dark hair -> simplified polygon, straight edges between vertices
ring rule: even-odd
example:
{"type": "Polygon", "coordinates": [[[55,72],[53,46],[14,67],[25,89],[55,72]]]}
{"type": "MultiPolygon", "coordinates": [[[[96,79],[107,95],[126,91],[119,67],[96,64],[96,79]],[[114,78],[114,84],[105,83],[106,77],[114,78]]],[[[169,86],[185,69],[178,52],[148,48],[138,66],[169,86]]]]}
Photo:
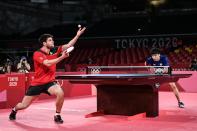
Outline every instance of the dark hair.
{"type": "Polygon", "coordinates": [[[157,54],[161,54],[161,53],[160,49],[156,48],[152,48],[154,49],[151,49],[151,55],[157,54]]]}
{"type": "Polygon", "coordinates": [[[42,43],[47,41],[48,38],[52,37],[53,39],[53,35],[49,34],[43,34],[39,37],[38,41],[40,41],[38,42],[42,44],[42,43]]]}
{"type": "Polygon", "coordinates": [[[20,58],[24,60],[25,59],[26,61],[26,57],[24,56],[23,56],[20,58]]]}

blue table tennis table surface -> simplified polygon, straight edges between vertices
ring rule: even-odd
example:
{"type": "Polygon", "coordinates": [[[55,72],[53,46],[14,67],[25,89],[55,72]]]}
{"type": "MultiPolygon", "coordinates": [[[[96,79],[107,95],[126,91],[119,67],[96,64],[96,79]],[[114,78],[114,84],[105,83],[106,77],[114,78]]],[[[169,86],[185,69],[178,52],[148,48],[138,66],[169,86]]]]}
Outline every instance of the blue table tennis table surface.
{"type": "Polygon", "coordinates": [[[163,77],[168,76],[175,77],[177,76],[182,77],[180,76],[185,77],[187,77],[191,75],[192,74],[69,74],[65,75],[60,75],[56,76],[57,79],[66,78],[64,79],[68,78],[72,79],[73,78],[94,78],[92,79],[97,78],[135,78],[150,77],[163,77]]]}

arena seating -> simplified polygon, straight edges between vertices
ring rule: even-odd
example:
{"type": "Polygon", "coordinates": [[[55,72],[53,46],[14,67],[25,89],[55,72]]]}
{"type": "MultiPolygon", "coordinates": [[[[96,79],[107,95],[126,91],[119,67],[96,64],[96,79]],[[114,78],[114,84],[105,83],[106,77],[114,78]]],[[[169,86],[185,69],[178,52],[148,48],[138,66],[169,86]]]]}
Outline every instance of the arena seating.
{"type": "MultiPolygon", "coordinates": [[[[62,67],[67,67],[67,71],[69,65],[73,67],[68,71],[73,70],[77,70],[78,66],[80,69],[83,65],[86,66],[88,65],[88,58],[91,58],[93,61],[92,65],[141,65],[141,63],[144,63],[145,59],[150,53],[148,48],[128,48],[117,50],[118,49],[106,48],[84,48],[80,49],[77,49],[73,51],[69,58],[64,62],[62,67]],[[73,65],[77,65],[74,68],[73,65]]],[[[194,44],[193,46],[188,46],[190,47],[184,46],[180,47],[169,52],[168,51],[164,51],[164,53],[168,56],[170,63],[175,70],[188,70],[190,66],[190,64],[193,58],[197,56],[197,48],[194,44]]]]}

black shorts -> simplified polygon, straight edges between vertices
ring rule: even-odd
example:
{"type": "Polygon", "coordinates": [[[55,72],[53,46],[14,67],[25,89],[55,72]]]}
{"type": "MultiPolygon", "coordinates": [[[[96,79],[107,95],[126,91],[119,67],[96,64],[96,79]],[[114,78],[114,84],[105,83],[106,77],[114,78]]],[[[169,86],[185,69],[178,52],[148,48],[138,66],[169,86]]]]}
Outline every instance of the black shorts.
{"type": "Polygon", "coordinates": [[[40,95],[41,93],[45,93],[49,95],[51,95],[48,91],[48,89],[52,86],[57,84],[57,82],[51,82],[41,85],[34,86],[30,86],[26,92],[26,96],[31,96],[40,95]]]}

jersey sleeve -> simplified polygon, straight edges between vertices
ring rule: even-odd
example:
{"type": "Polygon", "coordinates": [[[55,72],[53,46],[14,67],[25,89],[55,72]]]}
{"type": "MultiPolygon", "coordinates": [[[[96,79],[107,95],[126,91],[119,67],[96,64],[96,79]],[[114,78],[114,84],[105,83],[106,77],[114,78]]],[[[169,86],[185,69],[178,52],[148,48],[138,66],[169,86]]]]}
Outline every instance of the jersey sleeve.
{"type": "Polygon", "coordinates": [[[152,65],[151,58],[152,57],[147,57],[146,60],[146,65],[152,65]]]}
{"type": "Polygon", "coordinates": [[[39,52],[36,51],[33,56],[33,60],[36,62],[37,62],[41,64],[43,63],[43,61],[47,59],[46,57],[43,53],[39,52]]]}
{"type": "Polygon", "coordinates": [[[168,57],[166,55],[163,59],[163,66],[169,66],[170,65],[169,62],[168,57]]]}

